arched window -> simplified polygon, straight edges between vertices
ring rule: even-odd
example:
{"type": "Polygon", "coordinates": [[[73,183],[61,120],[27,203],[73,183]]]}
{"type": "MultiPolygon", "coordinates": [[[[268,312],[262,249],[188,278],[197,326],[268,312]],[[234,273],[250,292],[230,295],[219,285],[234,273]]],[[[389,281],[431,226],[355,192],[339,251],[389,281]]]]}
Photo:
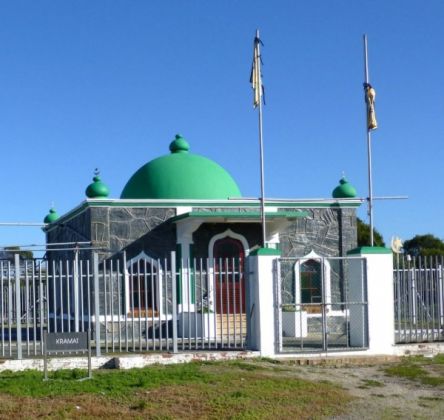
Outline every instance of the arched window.
{"type": "Polygon", "coordinates": [[[311,259],[310,260],[303,262],[300,267],[300,283],[301,303],[322,303],[322,286],[321,263],[318,261],[311,259]]]}
{"type": "Polygon", "coordinates": [[[295,291],[295,303],[297,307],[302,309],[310,314],[321,314],[321,304],[326,304],[327,311],[331,311],[331,268],[328,259],[324,258],[312,251],[298,260],[294,267],[295,291]]]}
{"type": "Polygon", "coordinates": [[[144,254],[142,254],[128,262],[128,294],[129,300],[128,305],[130,314],[135,317],[139,316],[144,317],[158,316],[159,308],[159,293],[160,289],[159,280],[159,274],[156,262],[144,254]]]}

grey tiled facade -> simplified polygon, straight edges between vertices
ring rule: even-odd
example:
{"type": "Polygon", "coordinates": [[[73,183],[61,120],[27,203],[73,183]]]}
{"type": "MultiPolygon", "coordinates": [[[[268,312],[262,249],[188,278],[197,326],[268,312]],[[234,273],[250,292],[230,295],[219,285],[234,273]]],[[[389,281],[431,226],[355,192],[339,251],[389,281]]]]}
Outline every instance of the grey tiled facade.
{"type": "MultiPolygon", "coordinates": [[[[55,243],[91,241],[93,248],[98,248],[102,259],[126,250],[128,259],[142,251],[154,258],[166,258],[177,248],[176,225],[172,220],[176,215],[176,208],[142,207],[88,206],[71,217],[65,217],[47,229],[47,243],[55,243]]],[[[304,209],[306,216],[296,217],[279,233],[281,256],[286,257],[300,257],[306,255],[312,250],[322,256],[342,256],[357,245],[356,209],[339,208],[318,208],[304,209]]],[[[208,245],[212,237],[229,229],[245,237],[250,249],[260,246],[261,240],[261,223],[249,223],[235,222],[229,223],[213,222],[208,218],[193,234],[193,256],[200,258],[208,258],[208,245]]],[[[226,209],[231,212],[248,213],[249,209],[244,208],[226,209]]],[[[72,256],[70,252],[59,252],[57,258],[64,258],[72,256]]],[[[296,212],[295,208],[279,208],[277,211],[296,212]]],[[[199,211],[220,211],[224,209],[211,209],[199,208],[199,211]]],[[[81,258],[90,257],[89,252],[83,251],[81,258]]]]}
{"type": "Polygon", "coordinates": [[[341,256],[346,255],[347,251],[357,247],[357,233],[356,214],[354,209],[338,208],[336,209],[326,208],[324,209],[306,209],[308,216],[303,218],[298,219],[282,232],[280,234],[280,243],[281,255],[284,257],[300,257],[308,254],[311,250],[322,256],[341,256]]]}

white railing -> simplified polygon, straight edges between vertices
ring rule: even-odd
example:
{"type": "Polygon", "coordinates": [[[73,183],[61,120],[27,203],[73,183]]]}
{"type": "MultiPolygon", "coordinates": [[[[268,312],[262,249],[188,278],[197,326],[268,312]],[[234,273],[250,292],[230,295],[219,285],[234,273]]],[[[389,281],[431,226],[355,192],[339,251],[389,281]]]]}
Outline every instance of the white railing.
{"type": "Polygon", "coordinates": [[[247,324],[245,313],[246,281],[243,270],[243,261],[233,259],[176,261],[174,252],[169,259],[152,259],[148,257],[128,261],[123,253],[119,258],[100,261],[97,253],[92,260],[20,260],[18,254],[13,261],[0,261],[0,356],[5,357],[27,357],[41,355],[43,351],[43,332],[69,332],[90,331],[95,354],[118,352],[166,351],[171,352],[212,349],[244,349],[246,340],[247,324]]]}
{"type": "Polygon", "coordinates": [[[394,271],[395,320],[395,342],[400,343],[410,343],[444,341],[444,272],[443,257],[435,257],[397,258],[394,271]]]}

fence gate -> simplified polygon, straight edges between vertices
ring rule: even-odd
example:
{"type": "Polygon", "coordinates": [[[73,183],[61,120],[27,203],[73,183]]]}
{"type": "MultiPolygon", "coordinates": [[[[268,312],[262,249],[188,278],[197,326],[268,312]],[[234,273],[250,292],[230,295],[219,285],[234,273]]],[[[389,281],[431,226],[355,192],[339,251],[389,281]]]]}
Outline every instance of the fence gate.
{"type": "Polygon", "coordinates": [[[276,305],[276,315],[278,351],[282,353],[303,352],[319,352],[364,349],[368,348],[367,283],[365,266],[366,262],[364,258],[324,258],[312,253],[302,258],[281,258],[276,260],[274,269],[276,305]]]}
{"type": "Polygon", "coordinates": [[[395,313],[395,343],[411,343],[444,341],[444,257],[406,257],[398,255],[395,260],[394,279],[395,313]]]}

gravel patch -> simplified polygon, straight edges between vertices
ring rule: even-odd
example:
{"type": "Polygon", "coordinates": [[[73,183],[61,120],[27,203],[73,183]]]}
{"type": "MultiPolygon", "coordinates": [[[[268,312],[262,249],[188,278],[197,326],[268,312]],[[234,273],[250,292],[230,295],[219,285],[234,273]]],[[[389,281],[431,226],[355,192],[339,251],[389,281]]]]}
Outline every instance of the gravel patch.
{"type": "Polygon", "coordinates": [[[350,393],[355,399],[347,405],[345,414],[334,419],[394,419],[398,418],[407,419],[444,419],[444,391],[443,387],[428,386],[399,377],[385,375],[383,368],[387,365],[337,367],[331,366],[295,366],[295,373],[302,378],[317,381],[327,381],[339,385],[350,393]]]}

